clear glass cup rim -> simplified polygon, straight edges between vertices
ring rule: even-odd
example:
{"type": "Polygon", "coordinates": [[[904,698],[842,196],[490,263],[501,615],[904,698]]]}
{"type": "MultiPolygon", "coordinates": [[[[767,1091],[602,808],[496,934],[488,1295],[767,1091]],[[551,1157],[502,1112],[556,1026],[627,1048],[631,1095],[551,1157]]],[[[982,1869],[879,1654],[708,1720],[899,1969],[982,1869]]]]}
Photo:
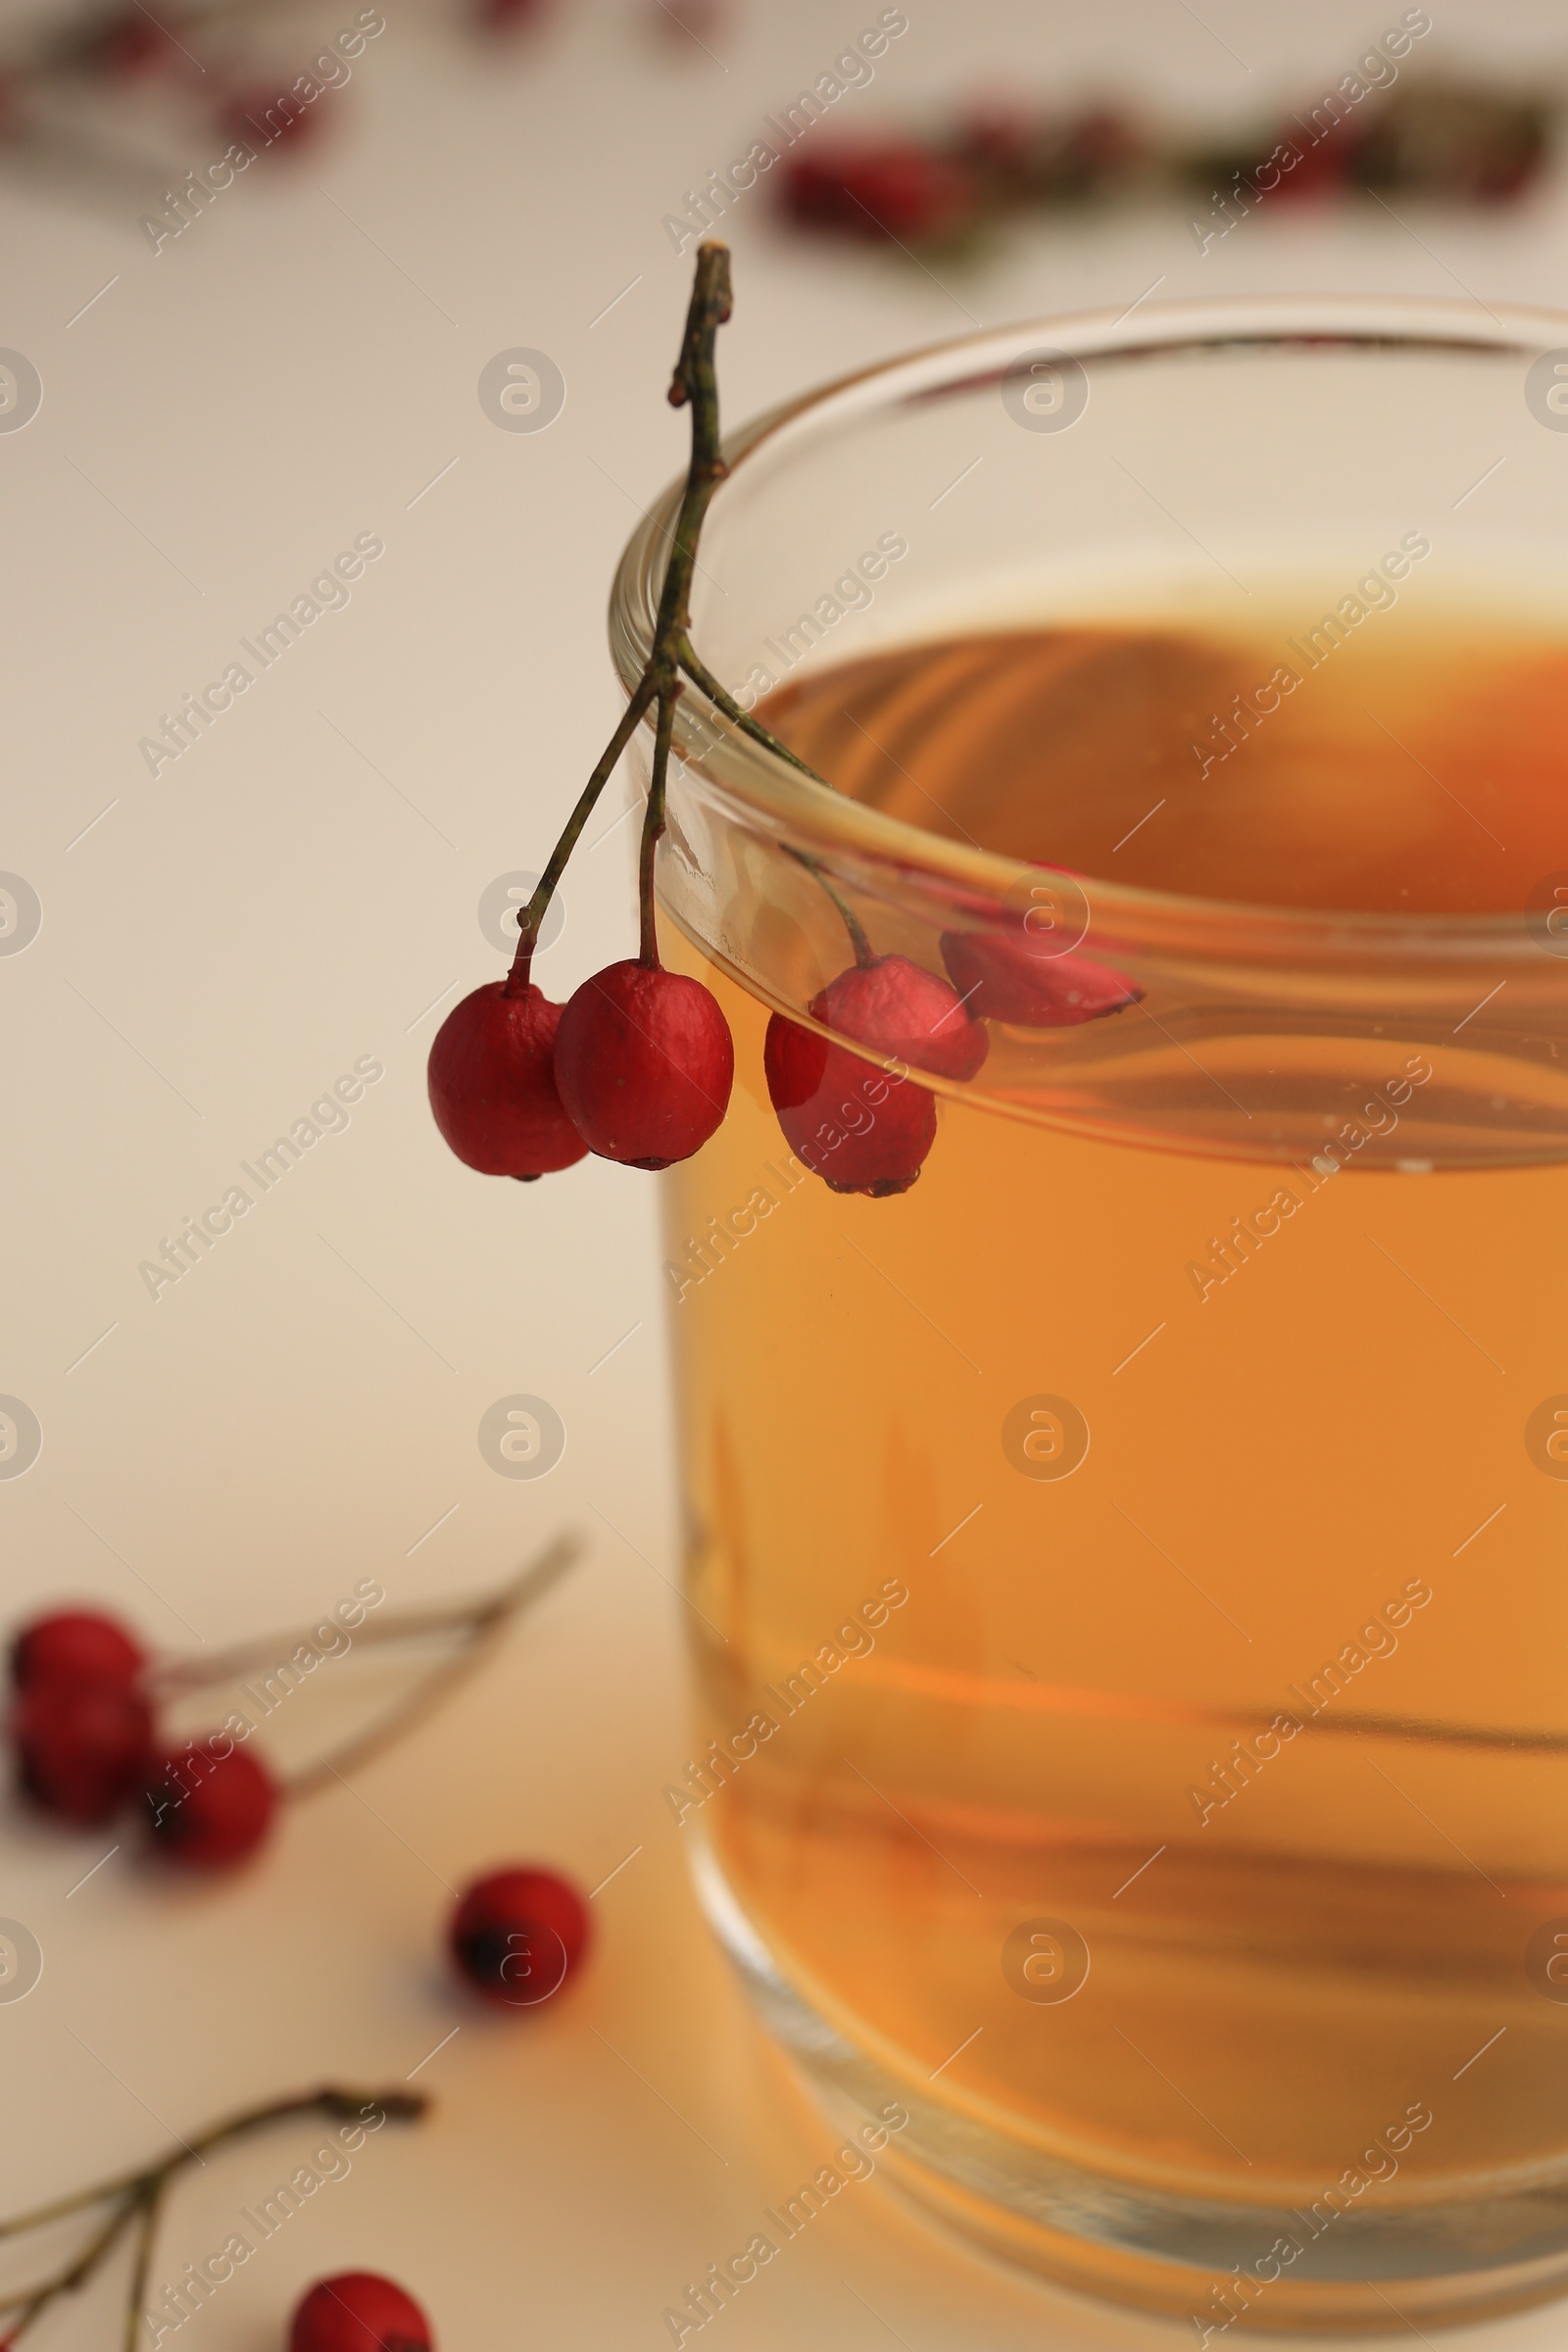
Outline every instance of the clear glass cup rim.
{"type": "MultiPolygon", "coordinates": [[[[713,512],[759,452],[807,454],[813,433],[905,406],[999,384],[1021,356],[1044,343],[1078,360],[1145,362],[1247,347],[1300,353],[1399,351],[1528,361],[1568,345],[1568,314],[1541,306],[1482,306],[1474,300],[1375,295],[1261,295],[1145,304],[1133,315],[1102,309],[1047,316],[930,344],[844,374],[765,411],[722,438],[729,477],[714,495],[713,512]]],[[[1151,889],[1086,875],[1097,921],[1160,953],[1200,946],[1207,953],[1323,959],[1540,962],[1526,912],[1404,913],[1265,906],[1151,889]]],[[[1038,865],[938,836],[837,792],[739,731],[689,680],[676,710],[675,751],[719,795],[798,847],[847,855],[876,867],[1003,901],[1042,870],[1038,865]]],[[[684,468],[653,503],[623,552],[612,587],[609,622],[612,655],[624,694],[633,693],[650,654],[665,558],[685,482],[684,468]]]]}

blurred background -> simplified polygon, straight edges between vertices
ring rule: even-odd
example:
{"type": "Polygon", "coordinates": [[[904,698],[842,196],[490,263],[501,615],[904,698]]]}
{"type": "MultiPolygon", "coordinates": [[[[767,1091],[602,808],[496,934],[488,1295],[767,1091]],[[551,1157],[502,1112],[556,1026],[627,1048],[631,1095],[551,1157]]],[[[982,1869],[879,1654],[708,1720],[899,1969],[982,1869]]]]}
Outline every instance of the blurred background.
{"type": "MultiPolygon", "coordinates": [[[[5,1165],[0,1386],[39,1435],[0,1474],[7,1618],[66,1593],[93,1598],[182,1652],[318,1620],[370,1576],[397,1606],[483,1588],[567,1526],[588,1552],[456,1708],[288,1818],[242,1879],[173,1886],[108,1836],[68,1838],[11,1803],[0,1819],[0,1908],[37,1937],[44,1973],[26,1998],[0,2002],[0,2210],[133,2163],[225,2109],[326,2077],[416,2082],[438,2102],[421,2131],[371,2142],[191,2324],[207,2343],[262,2352],[306,2279],[347,2266],[391,2269],[432,2311],[443,2347],[668,2343],[664,2312],[838,2144],[744,2014],[696,1915],[663,1785],[686,1768],[676,1529],[654,1185],[600,1161],[524,1192],[468,1174],[440,1146],[423,1101],[423,1056],[446,1007],[501,968],[498,912],[538,865],[616,715],[603,628],[612,568],[643,507],[683,462],[685,423],[664,406],[703,195],[734,252],[737,311],[720,348],[727,420],[904,348],[1057,310],[1265,290],[1380,291],[1559,304],[1568,253],[1555,110],[1568,95],[1568,31],[1547,0],[1434,0],[1430,12],[1328,0],[956,1],[575,0],[232,8],[176,16],[132,1],[115,17],[7,8],[1,54],[0,513],[7,601],[0,954],[5,1165]],[[595,1890],[596,1955],[570,1996],[532,2017],[482,2017],[447,1984],[438,1947],[454,1886],[508,1859],[544,1860],[595,1890]],[[1403,60],[1292,189],[1214,202],[1401,26],[1403,60]],[[244,1217],[172,1282],[145,1269],[299,1122],[318,1131],[244,1217]],[[519,1394],[555,1407],[566,1445],[545,1478],[499,1476],[480,1422],[519,1394]],[[824,118],[751,188],[723,176],[808,88],[824,118]],[[521,430],[498,394],[520,352],[548,393],[521,430]],[[237,661],[251,680],[209,724],[178,714],[237,661]],[[301,600],[318,608],[264,664],[257,636],[301,600]],[[342,1120],[310,1111],[358,1068],[364,1088],[342,1120]],[[359,551],[344,595],[311,587],[359,551]]],[[[996,2269],[913,2220],[873,2182],[844,2197],[718,2323],[731,2349],[1175,2344],[1176,2328],[1097,2311],[996,2269]]],[[[625,787],[615,783],[573,864],[539,980],[560,998],[634,938],[625,787]]],[[[153,2283],[172,2282],[299,2159],[283,2136],[217,2161],[175,2197],[153,2283]]],[[[38,2330],[43,2348],[118,2341],[108,2283],[38,2330]]],[[[313,1692],[278,1740],[308,1756],[353,1694],[313,1692]]],[[[1562,2328],[1549,2313],[1474,2330],[1476,2345],[1544,2348],[1562,2328]]]]}

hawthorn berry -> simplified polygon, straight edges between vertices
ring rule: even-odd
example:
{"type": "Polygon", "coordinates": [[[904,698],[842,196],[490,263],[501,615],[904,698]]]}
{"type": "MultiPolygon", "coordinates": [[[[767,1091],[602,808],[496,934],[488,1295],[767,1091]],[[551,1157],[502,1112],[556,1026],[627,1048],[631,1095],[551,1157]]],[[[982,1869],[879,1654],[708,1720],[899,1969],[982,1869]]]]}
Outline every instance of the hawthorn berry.
{"type": "MultiPolygon", "coordinates": [[[[1366,128],[1348,122],[1333,124],[1325,133],[1302,136],[1303,126],[1293,119],[1282,124],[1274,155],[1281,158],[1282,168],[1277,181],[1266,191],[1271,202],[1292,203],[1338,196],[1359,176],[1360,154],[1366,138],[1366,128]]],[[[1223,184],[1216,176],[1214,185],[1223,184]]]]}
{"type": "Polygon", "coordinates": [[[1140,1001],[1144,992],[1124,975],[1081,954],[1054,951],[1048,936],[1037,939],[1026,932],[1001,937],[948,931],[940,939],[941,953],[952,979],[979,1019],[992,1019],[1031,1028],[1057,1028],[1081,1024],[1124,1008],[1140,1001]]]}
{"type": "Polygon", "coordinates": [[[278,1788],[263,1764],[246,1749],[235,1745],[227,1734],[216,1734],[155,1756],[142,1778],[142,1791],[148,1810],[150,1835],[158,1851],[182,1867],[198,1870],[224,1869],[244,1860],[264,1841],[278,1804],[278,1788]]]}
{"type": "Polygon", "coordinates": [[[786,163],[782,199],[788,215],[801,224],[875,239],[889,234],[901,242],[927,244],[951,240],[972,225],[981,211],[981,181],[963,161],[905,138],[879,141],[845,140],[814,147],[786,163]]]}
{"type": "Polygon", "coordinates": [[[878,1066],[777,1013],[770,1019],[764,1043],[764,1071],[771,1101],[791,1150],[835,1191],[880,1198],[906,1191],[915,1180],[937,1133],[934,1097],[906,1074],[911,1067],[958,1081],[974,1077],[989,1050],[986,1034],[948,982],[895,954],[847,969],[813,999],[808,1010],[823,1026],[872,1048],[883,1062],[906,1065],[902,1071],[878,1066]]]}
{"type": "Polygon", "coordinates": [[[146,1663],[144,1652],[132,1636],[114,1620],[98,1612],[84,1610],[52,1612],[24,1626],[12,1642],[10,1657],[12,1681],[18,1690],[26,1690],[47,1683],[107,1684],[128,1689],[137,1681],[146,1663]]]}
{"type": "Polygon", "coordinates": [[[557,1034],[564,1010],[531,982],[512,994],[510,981],[499,981],[475,989],[450,1012],[434,1039],[428,1061],[428,1097],[439,1131],[457,1156],[480,1172],[528,1180],[577,1162],[589,1150],[562,1103],[554,1068],[557,1034]]]}
{"type": "Polygon", "coordinates": [[[647,12],[653,29],[672,38],[688,38],[702,43],[718,38],[723,30],[726,12],[725,0],[653,0],[647,12]]]}
{"type": "Polygon", "coordinates": [[[574,1886],[555,1873],[530,1867],[498,1871],[473,1883],[462,1896],[449,1928],[449,1947],[457,1969],[466,1983],[490,2002],[507,2007],[534,2006],[553,1995],[581,1963],[590,1939],[590,1925],[586,1904],[574,1886]]]}
{"type": "Polygon", "coordinates": [[[691,1156],[714,1133],[724,1117],[733,1082],[733,1042],[717,1000],[701,982],[634,959],[611,965],[583,982],[562,1010],[555,1048],[555,1078],[571,1122],[595,1154],[653,1171],[691,1156]]]}
{"type": "Polygon", "coordinates": [[[948,981],[895,953],[847,969],[822,992],[812,1014],[827,1026],[933,1075],[963,1083],[976,1075],[986,1058],[990,1044],[985,1031],[948,981]]]}
{"type": "Polygon", "coordinates": [[[477,0],[476,13],[480,22],[492,30],[511,31],[531,26],[550,12],[542,0],[477,0]]]}
{"type": "Polygon", "coordinates": [[[1034,200],[1058,203],[1080,199],[1133,175],[1149,159],[1146,141],[1136,125],[1117,111],[1098,106],[1068,117],[1046,118],[1005,100],[989,102],[970,110],[959,125],[953,152],[979,174],[991,203],[1004,206],[1034,200]]]}
{"type": "Polygon", "coordinates": [[[96,61],[101,71],[118,79],[130,80],[161,72],[176,72],[193,64],[188,53],[182,49],[173,28],[181,22],[176,18],[159,23],[133,7],[105,24],[96,36],[96,61]]]}
{"type": "Polygon", "coordinates": [[[1071,185],[1079,193],[1102,183],[1131,176],[1149,158],[1149,144],[1138,124],[1117,109],[1094,105],[1069,120],[1062,142],[1071,185]]]}
{"type": "Polygon", "coordinates": [[[295,147],[318,135],[324,112],[319,101],[309,103],[289,90],[279,90],[267,85],[252,85],[230,93],[219,111],[220,127],[230,140],[259,152],[282,145],[295,147]]]}
{"type": "Polygon", "coordinates": [[[429,2322],[415,2300],[397,2283],[377,2274],[350,2272],[320,2279],[312,2286],[295,2309],[290,2328],[289,2352],[432,2352],[433,2339],[429,2322]]]}
{"type": "Polygon", "coordinates": [[[989,100],[969,108],[960,121],[954,150],[990,183],[995,193],[1010,199],[1025,190],[1041,133],[1037,118],[1029,111],[1009,100],[989,100]]]}
{"type": "Polygon", "coordinates": [[[126,1682],[44,1680],[22,1689],[9,1727],[22,1790],[42,1810],[77,1827],[91,1827],[107,1821],[133,1790],[145,1769],[155,1737],[151,1707],[126,1682]]]}
{"type": "MultiPolygon", "coordinates": [[[[935,1101],[929,1091],[885,1071],[776,1013],[770,1019],[764,1042],[764,1072],[771,1101],[790,1150],[836,1192],[883,1198],[906,1191],[915,1180],[937,1134],[935,1101]]],[[[819,997],[810,1007],[818,1018],[819,997]]]]}

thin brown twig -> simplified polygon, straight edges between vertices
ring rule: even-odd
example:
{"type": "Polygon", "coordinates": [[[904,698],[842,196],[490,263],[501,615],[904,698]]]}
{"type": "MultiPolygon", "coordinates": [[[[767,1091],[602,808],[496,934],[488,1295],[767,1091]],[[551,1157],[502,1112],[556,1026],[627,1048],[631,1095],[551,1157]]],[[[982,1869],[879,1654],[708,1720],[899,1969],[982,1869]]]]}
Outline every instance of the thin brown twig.
{"type": "Polygon", "coordinates": [[[375,2110],[384,2121],[416,2121],[430,2104],[425,2096],[400,2087],[377,2093],[325,2084],[316,2090],[245,2110],[224,2119],[154,2164],[110,2179],[0,2224],[0,2238],[17,2237],[105,2204],[113,2208],[81,2252],[49,2278],[0,2304],[0,2310],[21,2309],[0,2342],[12,2347],[56,2299],[79,2288],[100,2269],[132,2223],[140,2221],[126,2312],[125,2352],[135,2352],[158,2217],[172,2180],[191,2163],[203,2161],[205,2154],[250,2132],[299,2115],[316,2112],[354,2123],[375,2110]]]}
{"type": "MultiPolygon", "coordinates": [[[[663,795],[674,710],[681,670],[741,724],[746,718],[698,661],[690,641],[690,595],[700,535],[710,501],[729,471],[720,447],[715,357],[716,329],[730,318],[732,305],[728,249],[711,239],[700,245],[682,343],[668,391],[670,405],[691,410],[691,448],[685,484],[669,544],[649,656],[620,722],[579,797],[529,902],[517,919],[520,938],[506,988],[514,995],[525,989],[541,923],[564,867],[610,774],[651,708],[658,712],[653,777],[646,808],[641,858],[642,960],[657,963],[652,906],[652,863],[663,820],[663,795]]],[[[805,765],[754,723],[748,728],[799,766],[805,765]]]]}
{"type": "Polygon", "coordinates": [[[284,1792],[291,1798],[312,1794],[383,1751],[426,1718],[483,1664],[504,1637],[515,1612],[526,1602],[539,1597],[576,1563],[583,1547],[577,1536],[563,1536],[520,1577],[472,1618],[467,1645],[453,1658],[436,1665],[415,1687],[367,1729],[282,1782],[284,1792]]]}
{"type": "MultiPolygon", "coordinates": [[[[377,1616],[352,1631],[354,1647],[415,1640],[509,1614],[547,1588],[581,1556],[582,1540],[572,1533],[559,1538],[495,1592],[431,1607],[377,1616]]],[[[157,1665],[144,1680],[148,1693],[157,1698],[168,1698],[240,1677],[254,1667],[282,1662],[281,1653],[299,1642],[298,1634],[254,1640],[215,1653],[201,1653],[157,1665]]]]}
{"type": "Polygon", "coordinates": [[[149,2193],[141,2205],[141,2216],[126,2307],[126,2324],[123,2352],[136,2352],[137,2341],[142,2328],[147,2287],[158,2224],[168,2185],[167,2176],[149,2193]]]}
{"type": "MultiPolygon", "coordinates": [[[[658,968],[653,884],[655,858],[665,820],[665,794],[676,700],[683,673],[730,724],[814,781],[827,781],[739,705],[698,656],[691,640],[690,598],[700,536],[711,497],[730,471],[721,448],[715,356],[717,330],[732,315],[729,250],[716,239],[700,245],[682,342],[667,395],[671,404],[691,411],[691,447],[686,479],[668,548],[649,654],[622,719],[577,801],[519,922],[518,947],[505,987],[514,996],[526,988],[540,926],[562,874],[604,785],[651,708],[657,710],[656,736],[639,860],[640,958],[649,968],[658,968]]],[[[847,925],[858,963],[871,961],[871,952],[856,916],[813,859],[797,852],[826,889],[847,925]]]]}
{"type": "Polygon", "coordinates": [[[654,895],[654,870],[658,843],[664,830],[667,771],[676,704],[680,691],[678,682],[660,689],[657,733],[641,843],[639,861],[640,957],[648,969],[659,969],[654,895]]]}
{"type": "Polygon", "coordinates": [[[142,2167],[0,2223],[0,2238],[16,2236],[148,2184],[235,2138],[297,2115],[318,2111],[345,2120],[357,2120],[366,2109],[379,2108],[389,2120],[412,2120],[423,2112],[429,2101],[400,2088],[387,2092],[365,2092],[327,2083],[315,2090],[241,2111],[216,2125],[158,2164],[142,2167]]]}
{"type": "Polygon", "coordinates": [[[737,728],[812,780],[834,789],[818,772],[737,703],[697,655],[688,635],[682,638],[679,649],[679,665],[721,713],[737,728]]]}
{"type": "Polygon", "coordinates": [[[107,2256],[131,2222],[138,2208],[138,2200],[128,2194],[116,2208],[83,2251],[43,2281],[0,2300],[0,2309],[18,2312],[3,2340],[14,2345],[57,2297],[78,2288],[107,2256]]]}
{"type": "Polygon", "coordinates": [[[539,930],[555,890],[590,813],[654,697],[656,687],[645,673],[611,740],[584,788],[526,907],[519,914],[519,942],[505,987],[514,997],[525,993],[539,930]]]}

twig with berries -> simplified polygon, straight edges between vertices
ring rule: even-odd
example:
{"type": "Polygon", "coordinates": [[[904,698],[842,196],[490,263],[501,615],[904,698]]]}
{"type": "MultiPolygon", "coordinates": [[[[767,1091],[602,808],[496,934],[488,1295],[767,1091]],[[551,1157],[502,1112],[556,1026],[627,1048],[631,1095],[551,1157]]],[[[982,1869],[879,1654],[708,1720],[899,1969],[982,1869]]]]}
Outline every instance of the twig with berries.
{"type": "MultiPolygon", "coordinates": [[[[134,2231],[135,2246],[122,2337],[125,2352],[137,2352],[158,2220],[171,2185],[182,2171],[227,2143],[299,2116],[316,2115],[339,2124],[346,2146],[388,2122],[416,2121],[427,2110],[428,2099],[401,2088],[379,2092],[328,2085],[251,2108],[222,2120],[151,2164],[92,2185],[0,2223],[0,2238],[20,2238],[78,2216],[97,2216],[97,2226],[83,2247],[56,2272],[0,2299],[7,2326],[0,2352],[11,2352],[34,2324],[60,2298],[79,2291],[100,2270],[127,2234],[134,2231]]],[[[410,2352],[428,2352],[429,2335],[416,2307],[404,2295],[402,2301],[420,2323],[420,2332],[377,2340],[407,2342],[410,2352]]],[[[328,2337],[318,2334],[303,2343],[297,2324],[312,2300],[308,2296],[294,2327],[297,2352],[323,2352],[328,2337]]]]}
{"type": "MultiPolygon", "coordinates": [[[[734,1078],[732,1038],[718,1002],[701,982],[663,970],[659,957],[654,889],[655,857],[662,833],[674,717],[684,676],[734,725],[808,775],[815,772],[736,703],[699,658],[691,640],[690,596],[701,531],[711,497],[728,472],[721,453],[714,353],[716,330],[732,314],[726,247],[710,241],[699,248],[694,288],[668,400],[691,411],[691,453],[684,492],[671,538],[649,658],[619,724],[585,786],[519,920],[519,943],[508,977],[473,992],[449,1014],[430,1052],[429,1092],[436,1122],[455,1153],[477,1170],[528,1180],[578,1161],[587,1152],[646,1169],[660,1169],[694,1153],[719,1126],[734,1078]],[[584,825],[625,749],[651,710],[657,719],[639,862],[640,954],[591,976],[563,1007],[550,1003],[529,977],[540,926],[584,825]]],[[[854,915],[834,891],[860,964],[875,970],[904,959],[874,959],[854,915]]],[[[906,1042],[899,1026],[884,1040],[873,1020],[848,1032],[890,1052],[906,1042]]],[[[880,1176],[846,1189],[900,1190],[880,1176]]],[[[796,1031],[809,1049],[827,1046],[808,1032],[796,1031]]]]}
{"type": "MultiPolygon", "coordinates": [[[[728,723],[819,784],[832,787],[725,691],[694,650],[689,607],[701,529],[712,496],[724,479],[714,358],[716,331],[732,312],[728,251],[712,241],[698,250],[695,284],[668,399],[691,410],[691,457],[661,591],[650,654],[618,725],[577,801],[519,921],[519,941],[509,975],[471,992],[443,1022],[428,1058],[428,1092],[437,1127],[457,1156],[480,1172],[527,1181],[573,1164],[589,1152],[645,1169],[662,1169],[696,1152],[722,1121],[734,1077],[733,1042],[718,1000],[697,980],[665,971],[659,960],[654,876],[665,807],[676,706],[688,680],[728,723]],[[549,1001],[530,976],[544,915],[589,815],[626,747],[652,712],[655,736],[639,860],[640,955],[589,977],[563,1007],[549,1001]]],[[[974,1078],[988,1054],[987,1017],[1056,1029],[1122,1008],[1140,994],[1125,978],[1063,953],[1059,936],[985,941],[955,930],[940,941],[949,979],[901,955],[875,954],[858,915],[815,856],[790,848],[836,906],[855,958],[806,1008],[814,1028],[774,1012],[763,1051],[766,1084],[790,1148],[834,1190],[886,1198],[913,1184],[936,1137],[935,1097],[912,1073],[957,1085],[974,1078]]]]}
{"type": "Polygon", "coordinates": [[[690,590],[703,519],[726,467],[720,453],[713,343],[731,309],[728,249],[709,242],[700,249],[685,331],[668,397],[692,412],[691,458],[668,558],[649,659],[617,727],[591,774],[521,915],[517,948],[508,978],[478,989],[454,1008],[437,1035],[429,1060],[429,1096],[438,1127],[458,1156],[479,1171],[529,1181],[595,1153],[643,1168],[662,1168],[695,1152],[722,1121],[733,1080],[733,1045],[723,1013],[709,989],[661,966],[653,894],[654,858],[663,827],[668,763],[682,672],[711,691],[690,643],[690,590]],[[594,974],[563,1007],[550,1002],[529,976],[541,925],[582,829],[627,746],[651,710],[658,717],[639,865],[640,931],[639,956],[594,974]]]}
{"type": "Polygon", "coordinates": [[[1365,80],[1354,74],[1303,100],[1299,109],[1224,143],[1148,124],[1119,108],[1095,104],[1070,114],[1003,100],[972,105],[948,125],[813,138],[774,175],[775,201],[793,225],[841,239],[953,254],[975,248],[996,225],[1024,212],[1076,210],[1136,198],[1208,198],[1208,211],[1189,222],[1202,252],[1266,199],[1271,206],[1372,194],[1494,206],[1518,198],[1537,181],[1550,158],[1552,128],[1562,103],[1557,93],[1479,88],[1473,79],[1432,74],[1396,90],[1392,62],[1367,57],[1365,80]]]}
{"type": "Polygon", "coordinates": [[[57,1611],[24,1628],[11,1645],[14,1704],[8,1727],[22,1789],[40,1809],[76,1828],[98,1826],[139,1795],[155,1850],[187,1869],[225,1869],[249,1857],[264,1842],[280,1802],[325,1788],[404,1737],[482,1666],[520,1612],[544,1595],[581,1557],[579,1539],[562,1535],[499,1589],[478,1597],[369,1621],[355,1629],[357,1644],[383,1644],[455,1633],[460,1642],[358,1735],[290,1775],[275,1776],[248,1743],[255,1725],[241,1712],[231,1713],[223,1729],[173,1746],[158,1739],[157,1712],[163,1704],[297,1653],[299,1636],[154,1663],[127,1630],[94,1611],[57,1611]]]}
{"type": "MultiPolygon", "coordinates": [[[[0,139],[21,152],[37,145],[52,123],[57,136],[73,101],[102,85],[161,84],[168,94],[191,100],[231,144],[220,180],[186,172],[184,189],[167,189],[160,213],[142,218],[155,249],[232,181],[234,172],[276,144],[300,145],[322,120],[316,101],[348,79],[350,72],[330,46],[313,61],[328,78],[312,72],[270,80],[252,60],[254,32],[281,17],[301,13],[278,0],[184,0],[155,16],[135,0],[113,0],[59,27],[50,24],[0,59],[0,139]]],[[[84,161],[118,162],[122,171],[130,159],[90,138],[78,122],[70,149],[84,161]]],[[[385,21],[372,9],[340,36],[347,56],[356,56],[385,21]]]]}

